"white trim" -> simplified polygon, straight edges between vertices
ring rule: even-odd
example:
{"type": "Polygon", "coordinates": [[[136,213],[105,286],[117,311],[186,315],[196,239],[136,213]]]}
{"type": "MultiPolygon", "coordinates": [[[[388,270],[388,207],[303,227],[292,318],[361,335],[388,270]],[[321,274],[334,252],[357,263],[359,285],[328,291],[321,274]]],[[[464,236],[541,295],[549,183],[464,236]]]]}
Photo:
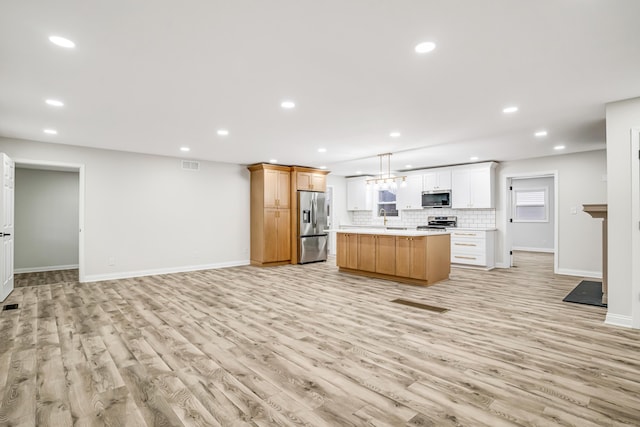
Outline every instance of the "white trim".
{"type": "Polygon", "coordinates": [[[73,265],[66,265],[50,266],[30,268],[16,268],[13,272],[17,274],[26,273],[44,272],[55,271],[75,269],[78,269],[79,265],[75,264],[73,265]]]}
{"type": "Polygon", "coordinates": [[[201,265],[188,266],[136,271],[89,275],[85,276],[85,282],[96,282],[108,280],[113,280],[147,276],[166,274],[182,273],[186,272],[224,268],[240,266],[245,266],[250,264],[250,260],[241,260],[237,261],[233,261],[201,265]]]}
{"type": "Polygon", "coordinates": [[[510,210],[512,205],[510,186],[512,186],[512,179],[519,179],[553,177],[554,183],[554,268],[554,274],[565,274],[559,272],[559,233],[558,226],[559,222],[558,209],[559,209],[558,202],[559,193],[558,188],[558,170],[547,171],[523,173],[512,173],[504,176],[503,187],[506,193],[504,200],[503,207],[504,215],[503,228],[505,235],[503,239],[503,261],[502,265],[507,264],[511,267],[511,258],[510,251],[512,250],[511,245],[512,240],[511,235],[512,232],[509,220],[511,216],[510,210]]]}
{"type": "Polygon", "coordinates": [[[84,235],[85,207],[85,165],[81,164],[25,159],[14,159],[15,165],[23,167],[27,167],[31,169],[48,170],[53,170],[75,172],[79,172],[79,234],[79,247],[78,258],[79,282],[85,282],[85,239],[84,235]]]}
{"type": "Polygon", "coordinates": [[[512,250],[521,251],[532,252],[551,253],[555,253],[555,250],[552,248],[545,248],[525,247],[520,247],[512,246],[512,250]]]}
{"type": "Polygon", "coordinates": [[[602,271],[594,271],[580,270],[568,269],[562,268],[553,273],[560,275],[565,275],[597,279],[602,281],[602,271]]]}
{"type": "Polygon", "coordinates": [[[15,287],[12,289],[4,289],[4,287],[3,286],[0,290],[0,302],[4,302],[8,296],[12,293],[15,288],[15,287]]]}
{"type": "Polygon", "coordinates": [[[631,225],[631,277],[631,315],[633,328],[640,329],[640,265],[637,261],[640,257],[640,162],[639,158],[640,146],[640,128],[632,128],[630,137],[631,161],[631,225]]]}
{"type": "Polygon", "coordinates": [[[624,327],[631,328],[632,326],[632,316],[626,316],[609,313],[607,313],[604,323],[607,325],[624,327]]]}

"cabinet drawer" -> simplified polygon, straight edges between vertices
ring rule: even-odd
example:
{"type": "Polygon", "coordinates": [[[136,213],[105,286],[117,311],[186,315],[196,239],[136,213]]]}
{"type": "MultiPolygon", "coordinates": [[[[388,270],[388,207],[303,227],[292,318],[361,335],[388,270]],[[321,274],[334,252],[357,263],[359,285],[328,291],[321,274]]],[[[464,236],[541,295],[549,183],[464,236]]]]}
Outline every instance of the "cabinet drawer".
{"type": "Polygon", "coordinates": [[[456,240],[477,239],[486,239],[486,231],[451,231],[451,237],[452,241],[456,240]]]}
{"type": "Polygon", "coordinates": [[[466,264],[484,266],[486,265],[486,254],[478,254],[456,253],[452,253],[451,260],[452,263],[466,264]]]}
{"type": "Polygon", "coordinates": [[[486,251],[486,242],[483,240],[465,240],[461,241],[451,241],[451,253],[480,254],[484,254],[486,251]]]}

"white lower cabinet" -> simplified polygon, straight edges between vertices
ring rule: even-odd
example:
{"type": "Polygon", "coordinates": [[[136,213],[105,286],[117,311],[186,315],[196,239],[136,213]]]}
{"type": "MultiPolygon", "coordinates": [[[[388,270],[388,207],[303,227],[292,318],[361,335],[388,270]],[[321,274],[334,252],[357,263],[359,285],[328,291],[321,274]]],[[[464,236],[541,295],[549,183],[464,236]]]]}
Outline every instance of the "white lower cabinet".
{"type": "Polygon", "coordinates": [[[451,233],[451,263],[477,266],[491,269],[495,267],[495,231],[475,230],[462,230],[450,229],[451,233]]]}

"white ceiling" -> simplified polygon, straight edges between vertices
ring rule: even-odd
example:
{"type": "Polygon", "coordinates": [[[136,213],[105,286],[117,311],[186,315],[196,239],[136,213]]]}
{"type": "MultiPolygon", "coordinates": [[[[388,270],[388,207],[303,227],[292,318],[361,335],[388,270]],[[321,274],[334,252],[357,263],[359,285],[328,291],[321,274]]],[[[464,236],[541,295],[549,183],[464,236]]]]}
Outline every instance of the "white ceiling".
{"type": "Polygon", "coordinates": [[[351,176],[357,171],[378,173],[378,153],[393,152],[391,169],[468,163],[471,156],[501,161],[605,148],[604,103],[640,96],[640,1],[636,0],[430,0],[226,0],[155,1],[21,0],[0,3],[0,136],[188,158],[247,164],[277,158],[279,163],[328,167],[334,173],[351,176]],[[47,41],[52,34],[67,37],[77,44],[69,51],[47,41]],[[434,41],[438,47],[429,54],[417,55],[413,47],[421,41],[434,41]],[[44,104],[46,98],[62,99],[66,105],[57,109],[44,104]],[[279,108],[281,100],[292,99],[298,106],[291,111],[279,108]],[[520,111],[511,115],[502,114],[503,107],[516,104],[520,111]],[[534,131],[547,129],[547,138],[534,138],[534,131]],[[59,135],[44,135],[43,128],[56,128],[59,135]],[[231,131],[226,138],[215,134],[220,127],[231,131]],[[390,131],[401,131],[401,138],[389,138],[390,131]],[[567,146],[562,153],[552,148],[559,144],[567,146]],[[180,146],[190,146],[190,153],[179,152],[180,146]]]}

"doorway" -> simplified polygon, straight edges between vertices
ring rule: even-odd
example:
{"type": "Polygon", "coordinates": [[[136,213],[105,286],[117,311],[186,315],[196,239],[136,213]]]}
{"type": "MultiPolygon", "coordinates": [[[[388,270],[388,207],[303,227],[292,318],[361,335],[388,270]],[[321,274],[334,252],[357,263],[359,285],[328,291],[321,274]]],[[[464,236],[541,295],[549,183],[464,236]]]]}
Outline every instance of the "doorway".
{"type": "Polygon", "coordinates": [[[505,218],[505,235],[504,258],[508,267],[517,267],[517,258],[515,261],[513,255],[514,251],[553,253],[554,273],[558,268],[558,253],[557,249],[558,241],[557,210],[557,171],[506,176],[506,194],[504,206],[505,218]]]}
{"type": "MultiPolygon", "coordinates": [[[[327,229],[333,229],[334,219],[333,199],[334,187],[329,184],[326,189],[325,196],[325,211],[327,215],[327,229]]],[[[327,246],[327,254],[331,255],[335,255],[335,233],[328,233],[327,246]]]]}
{"type": "MultiPolygon", "coordinates": [[[[37,161],[22,159],[14,159],[19,180],[22,175],[24,187],[17,181],[16,190],[16,197],[23,212],[16,211],[18,217],[16,235],[21,229],[22,246],[17,249],[14,265],[17,274],[23,273],[33,275],[49,275],[77,268],[78,281],[83,282],[85,274],[84,257],[84,165],[37,161]],[[21,191],[33,191],[43,178],[55,179],[59,184],[39,188],[36,194],[20,194],[21,191]],[[43,215],[32,210],[48,204],[52,207],[43,215]],[[38,233],[46,235],[49,241],[40,237],[38,233]],[[75,187],[69,185],[75,179],[75,187]],[[66,202],[55,198],[67,198],[66,202]],[[47,230],[46,227],[56,228],[56,230],[47,230]],[[69,265],[70,260],[76,261],[69,265]],[[28,257],[33,257],[30,261],[28,257]]],[[[64,274],[60,277],[69,277],[69,274],[64,274]]]]}

